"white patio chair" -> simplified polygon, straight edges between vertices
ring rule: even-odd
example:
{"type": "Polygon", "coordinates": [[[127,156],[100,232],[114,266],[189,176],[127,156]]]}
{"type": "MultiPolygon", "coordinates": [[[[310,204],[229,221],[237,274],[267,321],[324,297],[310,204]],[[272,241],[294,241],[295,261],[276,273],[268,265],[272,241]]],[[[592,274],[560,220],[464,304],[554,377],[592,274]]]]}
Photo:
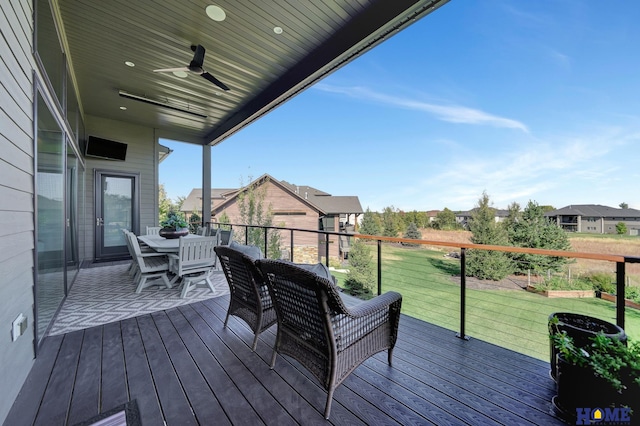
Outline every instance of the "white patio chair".
{"type": "Polygon", "coordinates": [[[220,229],[218,230],[219,240],[219,244],[221,245],[228,246],[232,240],[233,234],[233,229],[227,230],[220,229]]]}
{"type": "Polygon", "coordinates": [[[146,229],[146,235],[158,235],[160,230],[162,229],[161,227],[151,226],[147,226],[146,229]]]}
{"type": "Polygon", "coordinates": [[[167,273],[169,269],[169,261],[166,255],[161,253],[142,253],[136,235],[130,232],[127,235],[136,260],[138,269],[134,280],[137,284],[135,293],[140,293],[142,289],[154,284],[148,280],[158,278],[162,279],[167,288],[172,288],[167,273]]]}
{"type": "Polygon", "coordinates": [[[182,285],[181,298],[185,297],[190,289],[200,282],[205,282],[212,292],[216,292],[210,279],[211,272],[216,268],[217,258],[214,248],[218,243],[217,237],[188,238],[180,237],[179,244],[179,250],[177,255],[169,254],[172,259],[171,266],[172,272],[176,274],[176,279],[182,279],[182,285]]]}

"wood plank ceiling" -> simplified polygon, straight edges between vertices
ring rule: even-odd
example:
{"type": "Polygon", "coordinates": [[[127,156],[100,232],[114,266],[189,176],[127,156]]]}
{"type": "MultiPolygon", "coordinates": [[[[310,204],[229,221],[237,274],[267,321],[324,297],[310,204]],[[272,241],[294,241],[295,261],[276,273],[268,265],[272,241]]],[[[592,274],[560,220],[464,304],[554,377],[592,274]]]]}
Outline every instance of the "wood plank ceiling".
{"type": "Polygon", "coordinates": [[[158,136],[202,144],[216,144],[394,33],[444,4],[447,0],[193,0],[187,1],[165,0],[57,0],[70,63],[78,86],[81,105],[85,114],[140,124],[158,129],[158,136]],[[170,73],[153,73],[154,69],[187,66],[193,57],[190,46],[201,44],[206,50],[203,68],[231,88],[224,91],[193,72],[182,78],[170,73]],[[223,21],[213,21],[204,10],[211,4],[218,6],[227,14],[223,21]],[[137,95],[165,105],[159,106],[122,97],[121,92],[137,95]],[[135,67],[125,66],[126,61],[134,62],[135,67]],[[197,116],[177,110],[189,110],[197,116]]]}

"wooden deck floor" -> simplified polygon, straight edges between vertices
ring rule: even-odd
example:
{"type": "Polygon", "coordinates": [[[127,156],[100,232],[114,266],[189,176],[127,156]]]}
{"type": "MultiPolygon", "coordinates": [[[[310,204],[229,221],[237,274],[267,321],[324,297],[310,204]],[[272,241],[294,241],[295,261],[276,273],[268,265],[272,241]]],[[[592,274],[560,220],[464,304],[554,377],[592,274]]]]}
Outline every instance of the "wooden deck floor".
{"type": "Polygon", "coordinates": [[[280,356],[273,371],[268,368],[275,328],[263,333],[255,353],[250,350],[252,334],[242,322],[232,317],[227,329],[222,328],[229,297],[225,296],[117,322],[47,338],[29,376],[5,421],[5,425],[72,425],[136,398],[144,425],[177,425],[338,424],[404,425],[417,424],[457,425],[462,424],[546,425],[563,424],[551,412],[550,398],[555,394],[547,363],[476,340],[464,341],[457,339],[451,331],[405,316],[401,320],[393,367],[386,365],[386,353],[379,354],[364,363],[336,390],[330,420],[325,422],[322,414],[327,393],[294,361],[280,356]]]}

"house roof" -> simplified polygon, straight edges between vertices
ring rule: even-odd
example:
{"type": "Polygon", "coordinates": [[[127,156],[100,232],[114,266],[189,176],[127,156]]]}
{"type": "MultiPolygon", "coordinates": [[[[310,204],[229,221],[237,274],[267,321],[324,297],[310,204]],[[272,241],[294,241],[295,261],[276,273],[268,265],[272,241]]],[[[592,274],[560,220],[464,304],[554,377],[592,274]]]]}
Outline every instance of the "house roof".
{"type": "MultiPolygon", "coordinates": [[[[464,211],[455,213],[456,218],[457,217],[471,217],[477,209],[478,208],[475,208],[469,211],[464,211]]],[[[496,218],[497,217],[507,217],[509,213],[509,211],[508,210],[492,208],[494,210],[496,218]]]]}
{"type": "Polygon", "coordinates": [[[571,205],[545,213],[545,216],[551,217],[556,216],[568,216],[572,215],[574,216],[597,217],[633,217],[640,218],[640,210],[627,208],[628,209],[623,209],[600,205],[590,204],[583,205],[571,205]]]}
{"type": "MultiPolygon", "coordinates": [[[[155,128],[157,137],[201,144],[216,144],[404,28],[445,4],[449,0],[324,0],[297,2],[285,0],[219,0],[216,4],[224,10],[225,19],[219,22],[209,18],[205,9],[210,2],[199,0],[184,1],[166,0],[115,1],[66,0],[53,2],[58,28],[79,95],[80,108],[86,114],[155,128]],[[191,46],[202,45],[205,49],[203,68],[230,88],[226,92],[193,72],[187,72],[182,79],[170,72],[155,72],[153,70],[187,66],[194,57],[191,46]],[[128,60],[136,66],[124,65],[128,60]]],[[[48,2],[36,2],[46,8],[48,2]]]]}
{"type": "MultiPolygon", "coordinates": [[[[212,205],[214,210],[220,210],[224,208],[224,205],[229,203],[246,188],[253,185],[260,184],[264,181],[268,180],[277,185],[301,201],[322,214],[360,214],[364,213],[361,205],[357,196],[333,196],[328,193],[309,186],[300,186],[283,181],[277,180],[268,174],[264,174],[251,182],[243,188],[237,189],[212,189],[212,200],[216,198],[221,201],[212,205]]],[[[194,211],[186,207],[194,207],[193,200],[199,203],[201,207],[202,190],[198,188],[194,188],[189,195],[183,204],[182,211],[194,211]]]]}
{"type": "MultiPolygon", "coordinates": [[[[185,199],[182,204],[180,211],[187,212],[200,211],[202,208],[202,188],[193,188],[189,194],[185,199]]],[[[238,189],[216,188],[212,188],[211,193],[212,205],[214,204],[214,200],[224,200],[228,194],[232,193],[238,189]]]]}

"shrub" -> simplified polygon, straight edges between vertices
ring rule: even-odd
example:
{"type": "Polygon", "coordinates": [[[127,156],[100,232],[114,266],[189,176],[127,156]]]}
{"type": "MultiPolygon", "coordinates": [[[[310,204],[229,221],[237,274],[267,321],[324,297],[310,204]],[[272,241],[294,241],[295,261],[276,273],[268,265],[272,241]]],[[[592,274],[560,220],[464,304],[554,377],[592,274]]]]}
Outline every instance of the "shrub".
{"type": "Polygon", "coordinates": [[[357,297],[368,298],[372,297],[375,286],[375,278],[373,264],[373,259],[368,246],[359,239],[353,239],[349,256],[349,272],[345,281],[346,292],[357,297]]]}

